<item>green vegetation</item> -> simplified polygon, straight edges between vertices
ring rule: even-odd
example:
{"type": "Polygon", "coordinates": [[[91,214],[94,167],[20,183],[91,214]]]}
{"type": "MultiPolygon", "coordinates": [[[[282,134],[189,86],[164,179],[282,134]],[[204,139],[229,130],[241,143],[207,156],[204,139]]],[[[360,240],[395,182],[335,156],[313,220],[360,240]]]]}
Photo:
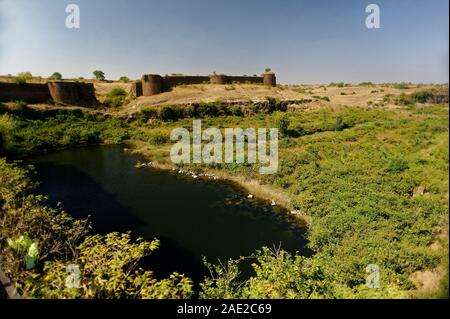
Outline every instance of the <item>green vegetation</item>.
{"type": "Polygon", "coordinates": [[[106,105],[109,107],[119,107],[126,103],[128,94],[123,89],[119,88],[113,88],[106,96],[104,103],[106,105]]]}
{"type": "Polygon", "coordinates": [[[277,112],[275,115],[275,125],[274,127],[278,128],[280,136],[282,137],[286,135],[288,133],[289,123],[290,123],[289,118],[285,113],[277,112]]]}
{"type": "Polygon", "coordinates": [[[394,83],[391,85],[393,88],[400,89],[406,89],[410,88],[410,82],[409,84],[405,82],[400,82],[402,83],[394,83]]]}
{"type": "MultiPolygon", "coordinates": [[[[303,261],[306,265],[320,266],[322,284],[327,285],[328,290],[310,296],[315,297],[378,298],[413,297],[416,284],[411,277],[413,273],[434,269],[447,269],[448,240],[436,240],[436,234],[444,230],[448,222],[447,190],[448,186],[448,105],[396,110],[344,108],[338,111],[326,108],[302,113],[284,113],[289,122],[287,132],[279,142],[280,167],[276,175],[261,176],[257,172],[257,165],[243,166],[217,164],[213,167],[249,179],[256,179],[285,191],[290,196],[292,208],[311,218],[312,222],[308,230],[309,246],[314,252],[313,256],[303,261]],[[365,285],[366,276],[365,267],[372,263],[381,266],[381,290],[368,289],[365,285]],[[415,195],[414,190],[421,185],[427,191],[422,195],[415,195]],[[429,247],[436,242],[439,249],[429,247]]],[[[223,291],[227,291],[229,297],[248,297],[251,281],[265,281],[262,276],[243,283],[236,283],[237,291],[230,290],[222,285],[233,285],[237,261],[227,265],[230,269],[222,272],[214,265],[215,278],[205,284],[204,297],[224,296],[223,291]]],[[[277,121],[280,113],[267,115],[258,114],[243,118],[231,117],[210,117],[205,120],[208,126],[222,127],[272,127],[277,121]]],[[[190,119],[182,119],[177,122],[135,127],[140,132],[132,137],[145,141],[153,131],[170,133],[173,127],[190,127],[190,119]]],[[[170,163],[167,149],[150,147],[147,154],[159,161],[170,163]]],[[[305,292],[294,289],[291,296],[303,297],[305,292]]],[[[194,169],[198,166],[185,165],[185,169],[194,169]]],[[[260,286],[257,293],[266,294],[260,286]]],[[[282,127],[287,128],[284,118],[282,127]]],[[[267,287],[276,287],[275,282],[267,287]]]]}
{"type": "Polygon", "coordinates": [[[89,144],[108,143],[118,144],[123,142],[128,137],[128,133],[126,123],[116,118],[106,117],[102,115],[85,113],[78,110],[61,110],[52,116],[42,119],[33,120],[15,116],[3,116],[8,119],[9,125],[14,125],[14,130],[4,133],[5,147],[8,153],[16,155],[24,155],[58,148],[89,144]]]}
{"type": "Polygon", "coordinates": [[[27,81],[31,80],[33,76],[32,75],[30,72],[20,72],[22,73],[18,73],[14,80],[15,83],[21,85],[27,83],[27,81]]]}
{"type": "Polygon", "coordinates": [[[396,102],[398,102],[396,104],[404,106],[413,106],[417,103],[425,103],[429,101],[429,99],[433,97],[433,93],[430,91],[422,90],[424,91],[420,91],[409,94],[402,93],[399,97],[396,102]]]}
{"type": "Polygon", "coordinates": [[[362,82],[358,84],[358,86],[369,87],[375,86],[376,85],[372,82],[362,82]]]}
{"type": "Polygon", "coordinates": [[[321,96],[313,95],[315,96],[311,96],[316,99],[321,100],[328,102],[330,102],[330,98],[326,96],[321,96]]]}
{"type": "Polygon", "coordinates": [[[95,70],[94,72],[93,70],[93,74],[96,80],[104,81],[105,79],[105,73],[103,71],[99,70],[95,70]]]}
{"type": "Polygon", "coordinates": [[[50,79],[55,80],[61,80],[62,78],[62,77],[61,73],[57,72],[54,72],[50,77],[50,79]]]}
{"type": "Polygon", "coordinates": [[[28,104],[24,101],[16,101],[14,104],[14,111],[24,116],[25,116],[28,109],[28,104]]]}
{"type": "Polygon", "coordinates": [[[160,109],[159,114],[159,118],[163,121],[174,121],[182,117],[183,117],[183,111],[181,108],[172,106],[164,106],[160,109]]]}
{"type": "Polygon", "coordinates": [[[284,104],[278,99],[271,97],[266,97],[266,101],[262,103],[248,106],[234,105],[227,105],[219,101],[213,102],[206,102],[192,103],[190,106],[186,107],[174,105],[165,105],[158,108],[147,108],[134,114],[134,119],[142,123],[146,122],[150,119],[158,119],[165,122],[171,122],[186,118],[203,118],[210,117],[233,116],[251,116],[257,114],[269,114],[277,111],[286,112],[286,105],[284,104]]]}
{"type": "MultiPolygon", "coordinates": [[[[330,108],[326,107],[306,112],[276,112],[282,106],[278,100],[270,99],[258,112],[252,112],[250,107],[225,111],[220,103],[200,103],[189,108],[169,106],[141,111],[128,123],[121,119],[76,111],[59,111],[45,118],[33,119],[18,115],[1,115],[0,129],[8,155],[24,155],[55,148],[96,143],[120,143],[129,139],[135,143],[144,143],[149,156],[161,163],[170,163],[168,144],[171,130],[176,127],[192,128],[192,119],[185,116],[204,117],[204,125],[221,128],[230,127],[278,127],[281,133],[279,145],[279,169],[277,175],[258,175],[258,165],[215,164],[214,168],[242,178],[255,179],[285,192],[290,198],[289,207],[312,219],[308,230],[309,248],[314,252],[309,258],[277,249],[263,248],[252,255],[254,275],[246,280],[240,279],[241,260],[233,260],[217,265],[205,262],[212,274],[201,285],[200,298],[372,298],[421,297],[414,275],[433,269],[442,274],[448,273],[448,238],[441,236],[448,225],[449,136],[448,105],[436,105],[418,108],[413,105],[399,109],[330,108]],[[378,264],[381,272],[381,289],[370,289],[365,286],[368,264],[378,264]]],[[[0,159],[0,204],[0,246],[6,270],[30,296],[92,298],[189,297],[192,292],[192,282],[178,273],[158,282],[148,270],[141,270],[136,265],[140,259],[157,249],[158,242],[132,241],[130,235],[116,234],[85,237],[87,221],[76,221],[62,211],[43,206],[41,197],[30,194],[32,187],[23,169],[0,159]],[[64,289],[65,267],[69,262],[79,264],[85,281],[81,290],[64,289]],[[6,240],[19,240],[21,236],[27,236],[39,251],[36,266],[27,270],[25,261],[30,249],[14,249],[6,240]],[[112,261],[110,270],[96,265],[103,257],[112,261]],[[125,272],[134,274],[124,277],[125,272]]],[[[426,297],[448,297],[448,275],[433,280],[441,280],[440,290],[426,297]]],[[[410,98],[420,103],[427,98],[427,94],[419,92],[410,98]]],[[[186,164],[185,169],[199,168],[186,164]]]]}
{"type": "Polygon", "coordinates": [[[292,91],[302,94],[304,94],[308,93],[306,89],[304,88],[296,88],[292,89],[292,91]]]}
{"type": "Polygon", "coordinates": [[[293,255],[280,249],[270,249],[264,246],[261,250],[256,252],[252,259],[256,260],[252,265],[255,272],[255,276],[244,282],[240,282],[238,278],[240,274],[239,267],[240,260],[231,260],[224,265],[213,265],[207,262],[205,264],[211,273],[211,277],[206,279],[201,285],[202,290],[200,294],[200,298],[205,299],[234,299],[238,298],[261,299],[290,299],[299,298],[303,299],[314,298],[333,298],[333,287],[324,283],[325,276],[321,268],[311,264],[311,260],[298,255],[293,255]]]}
{"type": "Polygon", "coordinates": [[[131,80],[126,76],[121,76],[123,77],[120,77],[119,81],[126,83],[127,83],[131,80]]]}
{"type": "Polygon", "coordinates": [[[347,86],[351,85],[349,84],[347,84],[343,82],[332,82],[328,85],[331,86],[335,86],[341,88],[347,86]]]}

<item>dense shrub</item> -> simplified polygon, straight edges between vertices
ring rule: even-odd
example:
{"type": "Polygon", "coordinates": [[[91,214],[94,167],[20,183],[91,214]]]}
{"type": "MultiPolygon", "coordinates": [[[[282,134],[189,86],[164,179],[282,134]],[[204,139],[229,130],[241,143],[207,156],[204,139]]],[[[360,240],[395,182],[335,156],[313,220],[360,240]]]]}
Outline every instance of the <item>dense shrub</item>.
{"type": "Polygon", "coordinates": [[[104,102],[107,106],[112,107],[119,107],[121,106],[126,102],[127,94],[123,89],[119,88],[114,88],[107,94],[104,102]]]}
{"type": "Polygon", "coordinates": [[[392,172],[401,172],[409,168],[408,163],[405,159],[400,156],[396,155],[398,156],[394,156],[388,160],[387,169],[387,171],[392,172]]]}
{"type": "Polygon", "coordinates": [[[147,123],[150,119],[154,118],[158,118],[158,111],[155,109],[154,109],[146,108],[148,109],[144,109],[138,112],[133,115],[133,120],[138,122],[139,123],[144,124],[142,123],[147,123]]]}
{"type": "Polygon", "coordinates": [[[253,257],[255,261],[252,265],[255,275],[243,282],[240,281],[239,260],[230,260],[225,264],[215,265],[205,262],[212,276],[201,283],[200,299],[237,299],[241,298],[256,299],[297,299],[320,298],[330,298],[334,297],[333,286],[325,284],[326,275],[320,268],[312,264],[311,261],[297,254],[292,254],[280,249],[270,249],[264,246],[260,251],[256,251],[253,257]]]}
{"type": "Polygon", "coordinates": [[[62,78],[62,77],[61,73],[57,72],[54,72],[49,78],[53,80],[61,80],[62,78]]]}
{"type": "Polygon", "coordinates": [[[20,72],[22,73],[18,73],[14,80],[15,83],[21,85],[26,83],[30,80],[32,79],[32,74],[29,72],[20,72]]]}
{"type": "Polygon", "coordinates": [[[289,118],[285,113],[277,112],[276,114],[275,112],[274,124],[277,129],[278,127],[279,133],[282,136],[286,136],[289,126],[290,123],[289,118]]]}
{"type": "Polygon", "coordinates": [[[163,106],[159,111],[159,118],[163,121],[175,121],[179,119],[184,117],[184,113],[182,109],[178,107],[174,106],[172,106],[166,105],[168,106],[163,106]]]}
{"type": "Polygon", "coordinates": [[[410,88],[410,84],[409,84],[405,82],[400,82],[402,83],[393,83],[392,86],[393,88],[400,89],[406,89],[410,88]]]}
{"type": "Polygon", "coordinates": [[[228,108],[227,109],[227,113],[228,115],[237,116],[243,116],[244,114],[244,113],[241,106],[235,105],[233,105],[228,108]]]}
{"type": "Polygon", "coordinates": [[[320,96],[314,95],[313,98],[315,98],[319,100],[324,100],[322,101],[330,102],[330,98],[326,96],[320,96]]]}
{"type": "Polygon", "coordinates": [[[219,114],[219,108],[216,103],[193,103],[186,111],[187,116],[196,118],[199,117],[214,116],[218,116],[219,114]]]}
{"type": "Polygon", "coordinates": [[[149,141],[151,144],[158,145],[164,144],[169,142],[170,140],[168,135],[164,134],[156,133],[158,134],[151,135],[149,139],[149,141]]]}
{"type": "Polygon", "coordinates": [[[28,105],[29,104],[24,101],[20,100],[14,103],[14,107],[12,111],[17,114],[21,115],[22,116],[26,116],[28,111],[29,111],[28,105]]]}
{"type": "Polygon", "coordinates": [[[100,143],[109,143],[120,144],[129,136],[128,131],[127,124],[121,120],[116,118],[109,118],[99,115],[94,115],[77,111],[70,111],[60,110],[54,116],[46,119],[33,120],[24,118],[13,118],[15,130],[10,130],[5,136],[5,147],[8,153],[12,154],[21,155],[44,151],[50,149],[70,146],[100,143]]]}
{"type": "Polygon", "coordinates": [[[131,80],[126,76],[121,76],[123,77],[120,77],[119,81],[126,83],[127,83],[131,80]]]}
{"type": "Polygon", "coordinates": [[[416,104],[417,103],[425,103],[429,102],[432,98],[433,96],[433,92],[424,90],[420,91],[409,94],[402,93],[397,100],[396,104],[406,106],[412,106],[416,104]]]}

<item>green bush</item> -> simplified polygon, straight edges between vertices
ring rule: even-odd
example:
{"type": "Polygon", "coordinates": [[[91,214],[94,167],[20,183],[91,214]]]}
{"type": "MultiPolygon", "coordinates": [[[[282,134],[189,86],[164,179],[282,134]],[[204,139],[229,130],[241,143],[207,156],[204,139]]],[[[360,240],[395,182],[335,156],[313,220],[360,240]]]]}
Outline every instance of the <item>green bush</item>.
{"type": "Polygon", "coordinates": [[[188,108],[186,112],[189,117],[199,117],[214,116],[218,116],[219,114],[219,109],[216,103],[212,102],[213,103],[194,103],[188,108]]]}
{"type": "Polygon", "coordinates": [[[168,106],[168,105],[162,107],[159,112],[159,118],[163,121],[175,121],[181,118],[183,118],[183,110],[180,108],[173,106],[168,106]]]}
{"type": "Polygon", "coordinates": [[[15,129],[9,131],[5,147],[8,153],[23,155],[44,151],[50,149],[71,146],[90,144],[95,144],[101,142],[108,143],[119,144],[129,137],[127,124],[123,120],[85,113],[79,110],[58,110],[55,115],[44,120],[34,120],[23,118],[15,118],[15,129]]]}
{"type": "Polygon", "coordinates": [[[405,82],[400,82],[402,83],[396,83],[392,84],[392,87],[398,89],[409,89],[410,87],[410,85],[409,84],[405,82]]]}
{"type": "Polygon", "coordinates": [[[275,124],[274,122],[275,127],[277,127],[281,136],[286,136],[288,131],[289,125],[290,123],[289,118],[286,113],[276,112],[274,118],[275,124]]]}
{"type": "Polygon", "coordinates": [[[17,77],[14,79],[14,83],[20,85],[26,84],[27,83],[27,79],[22,77],[17,77]]]}
{"type": "Polygon", "coordinates": [[[14,80],[15,83],[21,85],[25,84],[28,81],[32,79],[32,74],[29,72],[20,72],[22,73],[18,73],[14,80]]]}
{"type": "Polygon", "coordinates": [[[433,93],[430,91],[422,90],[424,91],[420,91],[409,94],[402,93],[397,99],[396,104],[404,106],[413,106],[417,103],[426,103],[433,97],[433,93]]]}
{"type": "Polygon", "coordinates": [[[280,99],[272,97],[266,97],[267,104],[267,108],[263,107],[261,111],[260,109],[260,112],[265,113],[272,113],[276,111],[286,111],[286,106],[280,99]]]}
{"type": "Polygon", "coordinates": [[[165,144],[169,142],[170,140],[168,135],[162,134],[156,134],[150,136],[149,141],[151,144],[158,145],[165,144]]]}
{"type": "Polygon", "coordinates": [[[408,161],[403,158],[400,156],[394,156],[388,160],[387,169],[387,171],[392,172],[402,172],[407,169],[409,168],[408,161]]]}
{"type": "Polygon", "coordinates": [[[19,100],[14,103],[14,111],[21,113],[26,113],[28,109],[28,103],[24,102],[26,101],[19,100]]]}
{"type": "Polygon", "coordinates": [[[243,116],[244,114],[241,106],[235,105],[231,105],[227,110],[227,114],[234,116],[243,116]]]}
{"type": "Polygon", "coordinates": [[[134,114],[134,120],[140,123],[147,123],[150,119],[159,117],[158,116],[158,111],[154,109],[147,108],[142,110],[141,111],[134,114]]]}
{"type": "Polygon", "coordinates": [[[61,73],[57,72],[54,72],[50,77],[50,79],[55,80],[61,80],[62,78],[62,77],[61,73]]]}
{"type": "Polygon", "coordinates": [[[328,85],[331,86],[335,86],[341,88],[346,86],[347,85],[343,82],[336,82],[338,83],[334,82],[332,82],[328,85]]]}
{"type": "Polygon", "coordinates": [[[342,130],[347,128],[350,126],[346,123],[345,122],[344,118],[341,113],[336,118],[336,120],[334,126],[334,130],[337,131],[342,131],[342,130]]]}
{"type": "Polygon", "coordinates": [[[118,107],[122,106],[125,102],[127,97],[127,94],[123,89],[119,88],[113,88],[106,96],[104,103],[106,105],[109,107],[118,107]]]}
{"type": "Polygon", "coordinates": [[[325,101],[330,102],[330,101],[329,97],[325,96],[321,96],[313,95],[315,96],[311,96],[314,98],[325,101]]]}
{"type": "Polygon", "coordinates": [[[328,279],[321,268],[311,263],[311,261],[297,254],[292,254],[280,249],[271,249],[264,247],[252,256],[255,261],[252,265],[255,275],[243,282],[239,280],[241,274],[239,267],[241,260],[230,260],[226,264],[214,265],[204,262],[212,276],[200,284],[201,290],[199,297],[203,299],[296,299],[334,298],[333,286],[327,284],[328,279]]]}

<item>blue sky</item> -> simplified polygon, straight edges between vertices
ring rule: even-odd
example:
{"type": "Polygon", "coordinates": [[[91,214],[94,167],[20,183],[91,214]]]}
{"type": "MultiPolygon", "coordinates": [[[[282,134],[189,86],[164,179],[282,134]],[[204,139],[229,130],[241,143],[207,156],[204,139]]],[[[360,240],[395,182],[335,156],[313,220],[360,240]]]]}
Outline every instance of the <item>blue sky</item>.
{"type": "Polygon", "coordinates": [[[449,33],[448,0],[344,0],[338,1],[320,0],[134,0],[0,0],[0,74],[15,74],[22,71],[29,71],[36,75],[47,76],[58,70],[65,77],[92,77],[92,70],[102,69],[111,80],[124,75],[137,79],[144,73],[161,73],[209,74],[214,71],[229,74],[259,74],[267,67],[273,68],[280,83],[327,83],[332,81],[359,82],[365,81],[382,82],[406,81],[419,82],[448,82],[448,69],[449,65],[448,40],[449,33]],[[81,28],[76,30],[65,28],[66,6],[71,3],[79,4],[81,14],[81,28]],[[365,7],[370,3],[379,4],[381,12],[381,29],[367,29],[365,25],[366,14],[365,7]]]}

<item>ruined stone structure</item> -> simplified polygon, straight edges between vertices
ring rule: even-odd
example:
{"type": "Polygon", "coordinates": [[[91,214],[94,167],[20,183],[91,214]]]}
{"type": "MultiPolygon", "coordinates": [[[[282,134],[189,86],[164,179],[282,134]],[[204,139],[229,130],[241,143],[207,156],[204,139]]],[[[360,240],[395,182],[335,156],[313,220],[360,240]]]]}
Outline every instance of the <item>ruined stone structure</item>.
{"type": "Polygon", "coordinates": [[[52,100],[49,89],[47,84],[41,84],[27,83],[23,84],[7,83],[0,83],[0,101],[14,101],[21,100],[32,103],[44,103],[49,102],[52,100]]]}
{"type": "Polygon", "coordinates": [[[147,74],[142,76],[142,80],[133,83],[129,94],[136,97],[143,96],[150,96],[169,91],[173,87],[178,85],[193,84],[215,84],[222,85],[236,83],[243,83],[262,84],[270,86],[276,86],[276,75],[272,72],[267,72],[260,76],[229,76],[221,74],[213,74],[209,76],[190,76],[176,75],[163,77],[157,74],[147,74]]]}
{"type": "MultiPolygon", "coordinates": [[[[97,104],[94,85],[93,83],[79,82],[73,82],[53,81],[45,84],[37,83],[27,83],[23,84],[9,83],[0,83],[0,101],[16,101],[21,100],[31,103],[48,103],[54,102],[60,104],[89,106],[93,106],[97,104]]],[[[131,84],[130,95],[135,97],[144,96],[150,96],[166,92],[178,85],[201,84],[213,84],[222,85],[236,83],[262,84],[270,86],[276,86],[276,75],[272,72],[266,72],[260,76],[231,76],[220,74],[213,74],[209,76],[187,76],[181,75],[163,76],[156,74],[149,74],[143,75],[141,81],[136,81],[131,84]]]]}
{"type": "Polygon", "coordinates": [[[53,102],[61,104],[83,105],[90,106],[97,102],[95,95],[94,85],[91,83],[65,82],[50,82],[46,84],[28,83],[23,84],[7,83],[0,83],[0,101],[15,101],[20,100],[31,103],[46,103],[53,102]]]}
{"type": "Polygon", "coordinates": [[[266,72],[265,74],[264,72],[263,78],[264,84],[270,86],[276,86],[276,77],[274,73],[272,72],[266,72]]]}
{"type": "Polygon", "coordinates": [[[144,96],[149,96],[161,93],[163,90],[163,81],[161,76],[160,75],[152,74],[147,74],[149,75],[144,75],[142,78],[142,92],[144,96]]]}
{"type": "Polygon", "coordinates": [[[94,85],[91,83],[65,82],[49,82],[48,85],[50,92],[52,98],[54,102],[62,104],[91,104],[96,102],[94,85]]]}
{"type": "Polygon", "coordinates": [[[135,81],[131,84],[130,93],[129,91],[130,96],[139,97],[137,96],[142,96],[142,81],[135,81]]]}

